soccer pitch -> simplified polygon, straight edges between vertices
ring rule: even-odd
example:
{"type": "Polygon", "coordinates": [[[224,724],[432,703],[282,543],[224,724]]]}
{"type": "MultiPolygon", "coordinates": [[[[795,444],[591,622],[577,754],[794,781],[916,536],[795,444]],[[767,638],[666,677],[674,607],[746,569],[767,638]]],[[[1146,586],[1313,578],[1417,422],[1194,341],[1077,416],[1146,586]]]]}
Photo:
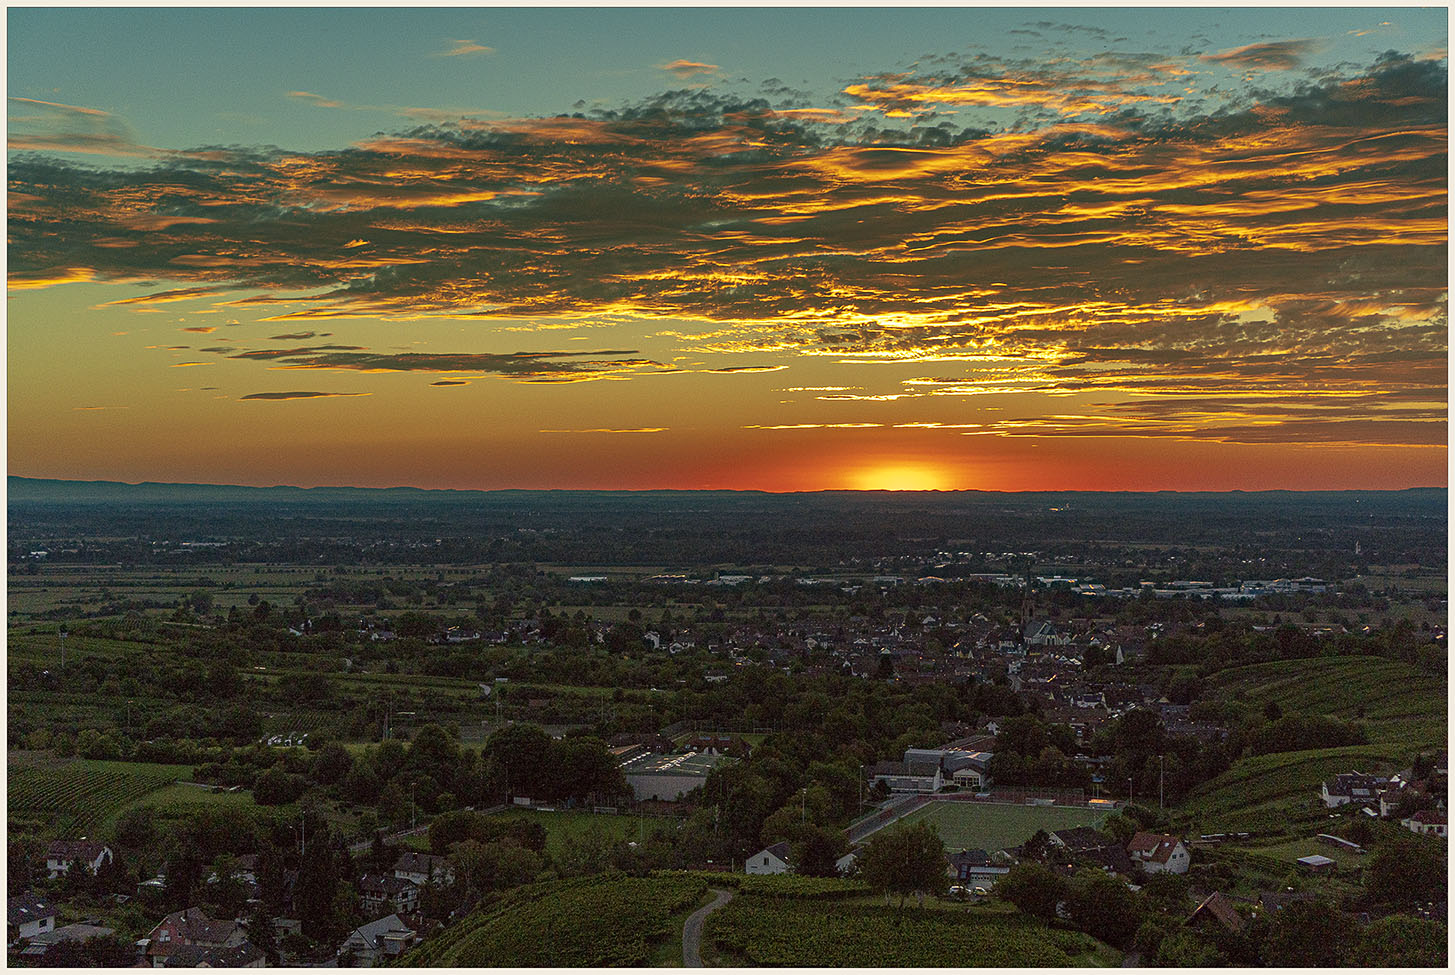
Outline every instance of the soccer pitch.
{"type": "Polygon", "coordinates": [[[935,826],[949,853],[965,849],[983,849],[989,852],[1020,845],[1040,829],[1048,831],[1079,826],[1098,826],[1108,811],[1082,807],[1058,807],[951,801],[935,801],[904,817],[901,823],[911,824],[926,821],[935,826]]]}

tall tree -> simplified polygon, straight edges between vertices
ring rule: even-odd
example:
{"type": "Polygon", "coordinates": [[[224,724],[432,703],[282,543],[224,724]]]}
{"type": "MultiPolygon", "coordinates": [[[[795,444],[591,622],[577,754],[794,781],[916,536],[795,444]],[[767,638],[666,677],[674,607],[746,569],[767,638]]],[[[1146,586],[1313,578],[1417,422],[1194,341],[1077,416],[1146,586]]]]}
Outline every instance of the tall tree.
{"type": "Polygon", "coordinates": [[[859,861],[861,878],[876,892],[899,894],[901,911],[908,895],[941,894],[947,885],[947,868],[943,843],[935,829],[927,821],[911,825],[901,825],[882,830],[871,839],[859,861]]]}

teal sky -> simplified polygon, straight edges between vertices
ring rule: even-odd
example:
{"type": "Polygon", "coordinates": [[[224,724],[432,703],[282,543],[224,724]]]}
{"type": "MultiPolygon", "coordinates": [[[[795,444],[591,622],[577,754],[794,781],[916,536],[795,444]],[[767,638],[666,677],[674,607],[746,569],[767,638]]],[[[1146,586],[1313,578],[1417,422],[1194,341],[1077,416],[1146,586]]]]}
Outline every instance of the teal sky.
{"type": "MultiPolygon", "coordinates": [[[[424,109],[483,118],[545,116],[633,102],[672,87],[700,86],[752,95],[774,78],[819,104],[868,74],[908,70],[941,55],[989,54],[1001,58],[1080,61],[1109,51],[1212,54],[1262,42],[1307,40],[1318,64],[1367,63],[1386,49],[1428,55],[1448,44],[1445,8],[1243,8],[1239,9],[1079,8],[647,8],[444,8],[153,9],[63,8],[9,9],[8,94],[109,111],[140,144],[168,150],[215,145],[272,145],[300,152],[342,147],[375,132],[435,119],[406,111],[424,109]],[[716,66],[714,71],[680,76],[661,68],[678,61],[716,66]]],[[[1205,64],[1195,82],[1205,90],[1238,91],[1242,65],[1205,64]]]]}

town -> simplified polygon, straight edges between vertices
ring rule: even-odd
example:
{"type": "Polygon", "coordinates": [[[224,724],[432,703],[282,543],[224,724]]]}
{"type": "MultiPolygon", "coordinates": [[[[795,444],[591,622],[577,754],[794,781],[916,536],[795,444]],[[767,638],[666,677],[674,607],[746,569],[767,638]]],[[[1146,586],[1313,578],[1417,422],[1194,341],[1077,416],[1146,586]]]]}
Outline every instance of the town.
{"type": "MultiPolygon", "coordinates": [[[[534,544],[575,549],[571,562],[474,561],[477,552],[520,534],[414,543],[391,521],[381,529],[400,543],[365,559],[361,528],[285,542],[295,552],[319,545],[322,561],[228,561],[227,552],[276,550],[293,519],[176,535],[199,510],[166,500],[128,541],[88,533],[89,506],[12,503],[8,685],[9,948],[11,964],[204,967],[533,964],[953,964],[943,944],[973,945],[986,964],[1444,964],[1447,760],[1443,510],[1389,517],[1375,528],[1341,511],[1307,514],[1304,536],[1254,549],[1165,535],[1173,522],[1040,548],[953,544],[916,514],[923,541],[810,539],[813,559],[622,561],[580,558],[594,528],[545,533],[534,544]],[[647,936],[595,929],[582,919],[629,899],[647,936]],[[835,931],[845,956],[806,958],[783,931],[835,931]],[[891,932],[907,910],[949,939],[909,944],[891,932]],[[124,546],[129,556],[106,564],[96,552],[124,546]]],[[[1234,539],[1269,516],[1233,510],[1219,531],[1234,539]]],[[[724,545],[710,513],[697,515],[707,548],[724,545]]]]}

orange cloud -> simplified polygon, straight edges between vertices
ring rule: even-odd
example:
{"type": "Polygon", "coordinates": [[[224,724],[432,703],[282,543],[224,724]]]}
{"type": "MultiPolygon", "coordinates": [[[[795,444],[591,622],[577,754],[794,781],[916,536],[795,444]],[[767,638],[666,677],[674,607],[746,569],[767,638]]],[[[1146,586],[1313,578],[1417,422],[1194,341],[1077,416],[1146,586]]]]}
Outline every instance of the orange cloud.
{"type": "Polygon", "coordinates": [[[713,75],[721,69],[717,65],[681,59],[657,66],[662,70],[671,73],[680,79],[686,80],[699,75],[713,75]]]}
{"type": "Polygon", "coordinates": [[[476,54],[490,54],[495,52],[494,48],[479,44],[473,40],[450,40],[450,45],[446,50],[436,53],[434,57],[455,57],[476,54]]]}

